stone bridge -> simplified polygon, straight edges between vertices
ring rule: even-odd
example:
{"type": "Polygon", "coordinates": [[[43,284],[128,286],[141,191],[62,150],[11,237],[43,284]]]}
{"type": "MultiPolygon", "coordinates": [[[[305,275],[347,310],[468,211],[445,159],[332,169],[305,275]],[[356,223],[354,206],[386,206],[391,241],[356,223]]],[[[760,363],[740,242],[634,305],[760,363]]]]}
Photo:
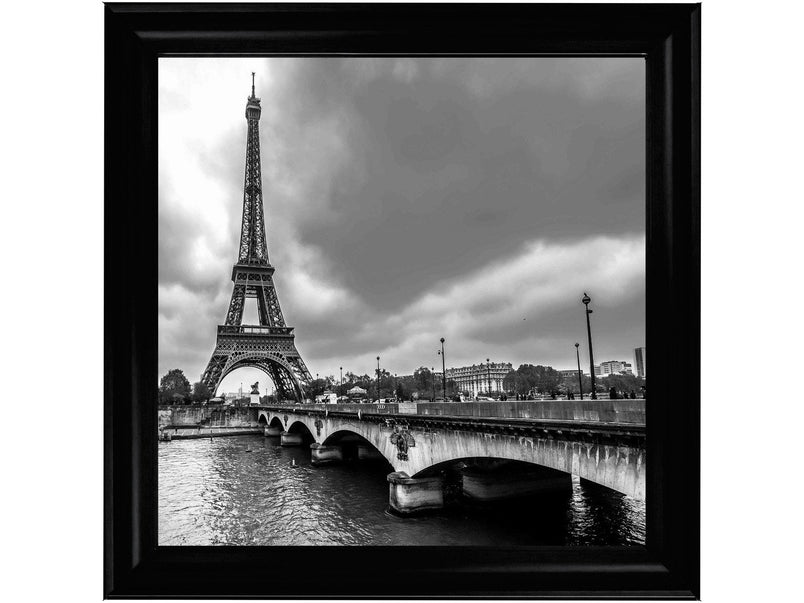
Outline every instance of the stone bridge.
{"type": "Polygon", "coordinates": [[[283,446],[310,445],[313,464],[320,465],[351,459],[388,461],[394,471],[388,476],[390,508],[402,514],[441,507],[444,503],[445,486],[456,473],[463,496],[483,502],[571,486],[571,474],[639,499],[645,499],[645,400],[581,400],[573,401],[514,402],[299,405],[260,406],[252,409],[266,436],[280,437],[283,446]]]}

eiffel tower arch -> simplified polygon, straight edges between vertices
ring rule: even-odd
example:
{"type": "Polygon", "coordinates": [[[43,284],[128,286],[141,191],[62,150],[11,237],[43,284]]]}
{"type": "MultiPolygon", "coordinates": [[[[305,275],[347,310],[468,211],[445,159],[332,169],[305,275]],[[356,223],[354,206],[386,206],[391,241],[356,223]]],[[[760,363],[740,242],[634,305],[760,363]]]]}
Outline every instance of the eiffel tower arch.
{"type": "Polygon", "coordinates": [[[237,261],[234,265],[231,276],[234,286],[224,325],[218,325],[216,344],[210,360],[202,376],[202,382],[214,393],[225,376],[238,368],[251,367],[260,369],[267,373],[276,387],[278,396],[283,400],[305,401],[305,390],[313,380],[295,345],[293,327],[286,326],[273,281],[274,268],[269,262],[264,224],[259,135],[260,99],[255,96],[254,83],[252,79],[252,91],[246,106],[246,117],[248,125],[243,206],[240,243],[237,261]],[[256,299],[260,325],[242,325],[245,299],[256,299]]]}

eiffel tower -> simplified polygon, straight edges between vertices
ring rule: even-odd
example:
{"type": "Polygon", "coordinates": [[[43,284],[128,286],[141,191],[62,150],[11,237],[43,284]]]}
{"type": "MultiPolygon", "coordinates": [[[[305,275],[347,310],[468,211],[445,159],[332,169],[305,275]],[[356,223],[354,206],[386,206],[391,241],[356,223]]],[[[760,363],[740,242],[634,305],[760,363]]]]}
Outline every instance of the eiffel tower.
{"type": "Polygon", "coordinates": [[[264,225],[259,134],[260,99],[255,96],[254,76],[252,72],[252,90],[247,102],[245,115],[248,123],[243,208],[239,254],[232,271],[233,291],[224,325],[218,325],[216,346],[201,380],[214,393],[227,374],[241,367],[253,367],[261,369],[271,377],[280,400],[302,402],[305,398],[304,389],[312,381],[311,376],[294,343],[293,327],[286,326],[272,278],[275,269],[269,262],[264,225]],[[242,325],[245,298],[256,298],[260,325],[242,325]]]}

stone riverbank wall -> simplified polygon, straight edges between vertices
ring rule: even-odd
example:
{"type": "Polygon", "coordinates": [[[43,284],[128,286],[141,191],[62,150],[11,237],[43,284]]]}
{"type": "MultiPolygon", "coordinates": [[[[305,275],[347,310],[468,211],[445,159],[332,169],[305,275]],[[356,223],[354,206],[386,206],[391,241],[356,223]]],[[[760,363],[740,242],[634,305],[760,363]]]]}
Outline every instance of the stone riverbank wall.
{"type": "Polygon", "coordinates": [[[168,435],[173,439],[184,439],[249,434],[263,434],[263,428],[257,421],[257,412],[255,408],[240,407],[205,406],[186,405],[160,406],[158,412],[158,426],[160,433],[168,435]]]}

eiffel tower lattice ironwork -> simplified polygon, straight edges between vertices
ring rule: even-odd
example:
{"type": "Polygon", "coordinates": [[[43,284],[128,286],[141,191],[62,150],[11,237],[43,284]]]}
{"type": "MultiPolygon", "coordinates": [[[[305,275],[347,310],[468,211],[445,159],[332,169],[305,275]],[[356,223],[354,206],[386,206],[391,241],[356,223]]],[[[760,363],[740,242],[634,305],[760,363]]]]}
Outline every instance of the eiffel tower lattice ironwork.
{"type": "Polygon", "coordinates": [[[275,289],[272,276],[275,270],[268,257],[263,210],[259,133],[260,101],[255,95],[252,72],[252,92],[246,104],[246,117],[248,125],[242,222],[238,258],[232,270],[233,291],[224,325],[218,325],[216,345],[201,381],[214,392],[228,373],[243,367],[256,367],[267,373],[275,384],[279,398],[285,400],[303,401],[305,388],[311,383],[311,376],[295,345],[293,327],[286,326],[275,289]],[[260,325],[242,325],[243,310],[246,298],[256,298],[260,325]]]}

